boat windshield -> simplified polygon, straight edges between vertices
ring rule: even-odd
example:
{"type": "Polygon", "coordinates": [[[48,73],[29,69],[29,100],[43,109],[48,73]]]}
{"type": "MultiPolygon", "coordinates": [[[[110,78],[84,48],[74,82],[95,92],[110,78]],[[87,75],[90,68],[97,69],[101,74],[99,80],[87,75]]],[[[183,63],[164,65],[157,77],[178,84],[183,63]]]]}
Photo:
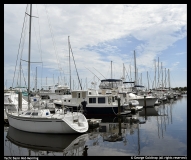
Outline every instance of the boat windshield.
{"type": "Polygon", "coordinates": [[[123,83],[122,80],[116,79],[108,79],[104,80],[101,80],[101,82],[99,86],[100,89],[105,89],[118,88],[120,85],[121,87],[123,83]]]}

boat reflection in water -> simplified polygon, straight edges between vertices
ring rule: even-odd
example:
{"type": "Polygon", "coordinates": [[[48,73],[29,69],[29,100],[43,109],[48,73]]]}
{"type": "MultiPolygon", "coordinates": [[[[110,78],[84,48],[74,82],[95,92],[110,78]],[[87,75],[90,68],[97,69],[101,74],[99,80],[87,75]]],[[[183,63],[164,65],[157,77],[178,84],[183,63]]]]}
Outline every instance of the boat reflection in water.
{"type": "MultiPolygon", "coordinates": [[[[12,143],[19,147],[21,147],[29,149],[31,154],[31,150],[38,154],[38,156],[42,156],[40,154],[44,155],[44,151],[48,151],[45,153],[52,153],[53,156],[55,152],[62,152],[61,154],[65,156],[78,154],[77,155],[77,156],[82,155],[84,149],[88,147],[84,145],[88,139],[88,134],[81,134],[79,137],[79,134],[44,134],[27,132],[16,129],[10,126],[9,127],[7,135],[7,139],[12,143]]],[[[16,156],[21,156],[19,155],[13,155],[16,156]]]]}
{"type": "Polygon", "coordinates": [[[127,137],[134,134],[135,132],[137,135],[137,142],[138,142],[137,146],[138,151],[137,151],[139,156],[140,152],[140,147],[139,128],[139,124],[145,124],[143,122],[139,121],[138,117],[134,116],[132,117],[122,116],[111,118],[113,117],[96,117],[94,116],[95,118],[102,119],[101,123],[100,123],[98,128],[94,129],[91,130],[89,134],[89,140],[94,140],[93,142],[93,146],[98,145],[99,145],[99,142],[103,142],[104,143],[109,142],[113,143],[114,142],[123,143],[125,147],[126,146],[128,142],[127,137]]]}

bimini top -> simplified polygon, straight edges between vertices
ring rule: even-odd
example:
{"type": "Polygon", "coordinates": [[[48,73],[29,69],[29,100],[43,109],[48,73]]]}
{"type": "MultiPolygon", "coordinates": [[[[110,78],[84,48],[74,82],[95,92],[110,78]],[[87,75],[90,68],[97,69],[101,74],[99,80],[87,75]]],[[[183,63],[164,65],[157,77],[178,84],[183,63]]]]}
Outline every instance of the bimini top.
{"type": "Polygon", "coordinates": [[[133,87],[145,87],[141,85],[140,85],[136,85],[133,87]]]}
{"type": "Polygon", "coordinates": [[[125,83],[136,83],[134,82],[122,82],[125,83]]]}
{"type": "Polygon", "coordinates": [[[101,80],[101,82],[118,82],[123,80],[120,79],[103,79],[105,80],[101,80]]]}

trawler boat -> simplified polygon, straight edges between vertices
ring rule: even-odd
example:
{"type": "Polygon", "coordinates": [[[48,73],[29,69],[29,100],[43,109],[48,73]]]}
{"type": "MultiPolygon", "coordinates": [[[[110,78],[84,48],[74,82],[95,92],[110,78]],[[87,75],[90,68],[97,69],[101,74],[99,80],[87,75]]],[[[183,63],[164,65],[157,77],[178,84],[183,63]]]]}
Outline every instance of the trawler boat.
{"type": "Polygon", "coordinates": [[[118,109],[120,108],[120,112],[123,112],[123,106],[125,103],[126,102],[122,95],[116,93],[115,91],[110,94],[108,94],[103,92],[100,95],[96,89],[88,89],[86,90],[74,90],[71,92],[71,96],[64,97],[60,100],[62,100],[62,105],[70,107],[74,108],[72,109],[74,110],[78,110],[82,109],[84,111],[89,115],[90,114],[94,114],[117,115],[118,113],[118,109]],[[118,105],[118,97],[120,100],[120,106],[119,108],[118,105]],[[83,104],[86,103],[86,105],[85,106],[81,105],[83,104]]]}

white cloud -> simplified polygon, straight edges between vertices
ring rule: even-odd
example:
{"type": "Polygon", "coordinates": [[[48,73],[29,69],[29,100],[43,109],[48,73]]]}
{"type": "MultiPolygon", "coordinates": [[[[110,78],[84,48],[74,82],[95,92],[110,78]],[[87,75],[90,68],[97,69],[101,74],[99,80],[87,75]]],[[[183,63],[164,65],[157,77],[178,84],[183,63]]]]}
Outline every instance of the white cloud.
{"type": "MultiPolygon", "coordinates": [[[[58,69],[58,62],[64,70],[68,67],[68,36],[70,36],[70,41],[74,55],[78,70],[83,70],[83,77],[92,77],[92,74],[86,73],[85,70],[84,65],[94,67],[101,71],[104,76],[108,75],[108,68],[110,68],[110,62],[111,60],[115,62],[116,69],[121,70],[123,62],[124,64],[129,65],[133,58],[133,50],[136,51],[138,68],[140,66],[145,66],[139,69],[141,72],[153,67],[153,60],[161,54],[165,50],[172,46],[176,42],[187,36],[187,4],[132,4],[128,5],[118,4],[52,4],[47,5],[33,5],[33,15],[40,18],[32,18],[33,28],[35,27],[36,35],[39,36],[39,28],[41,40],[42,57],[44,63],[44,67],[58,69]],[[129,47],[134,46],[131,50],[127,50],[124,54],[120,45],[112,43],[124,38],[127,40],[125,42],[129,47]],[[48,18],[47,20],[47,12],[49,19],[48,18]]],[[[4,19],[4,41],[5,55],[11,54],[17,55],[18,47],[22,29],[26,5],[14,4],[5,4],[4,19]],[[16,48],[12,48],[10,44],[14,44],[16,48]]],[[[32,31],[33,36],[31,48],[35,50],[31,56],[33,61],[39,61],[40,57],[40,52],[37,45],[34,29],[32,31]]],[[[5,68],[9,67],[12,62],[5,56],[5,68]]],[[[26,49],[27,47],[28,39],[26,36],[26,49]]],[[[12,61],[16,59],[15,55],[12,61]]]]}
{"type": "Polygon", "coordinates": [[[174,54],[176,55],[182,55],[186,53],[184,52],[180,52],[178,53],[174,54]]]}

